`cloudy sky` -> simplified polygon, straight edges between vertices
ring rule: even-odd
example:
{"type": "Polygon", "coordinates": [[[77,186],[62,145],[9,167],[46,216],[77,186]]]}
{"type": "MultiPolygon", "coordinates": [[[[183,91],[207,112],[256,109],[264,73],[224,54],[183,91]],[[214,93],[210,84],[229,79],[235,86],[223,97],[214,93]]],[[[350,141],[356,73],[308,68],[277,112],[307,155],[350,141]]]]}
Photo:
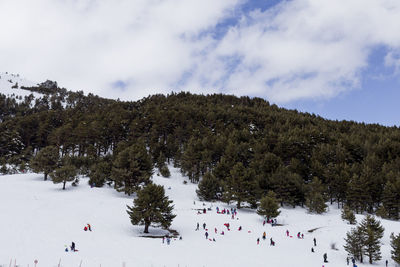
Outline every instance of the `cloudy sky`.
{"type": "Polygon", "coordinates": [[[39,82],[49,79],[58,81],[59,85],[68,89],[94,93],[101,96],[126,100],[137,100],[150,94],[184,90],[203,94],[220,92],[230,94],[262,97],[281,106],[318,114],[328,118],[380,123],[386,125],[400,125],[400,54],[400,0],[293,0],[289,1],[267,0],[18,0],[0,0],[0,70],[19,74],[28,79],[39,82]]]}

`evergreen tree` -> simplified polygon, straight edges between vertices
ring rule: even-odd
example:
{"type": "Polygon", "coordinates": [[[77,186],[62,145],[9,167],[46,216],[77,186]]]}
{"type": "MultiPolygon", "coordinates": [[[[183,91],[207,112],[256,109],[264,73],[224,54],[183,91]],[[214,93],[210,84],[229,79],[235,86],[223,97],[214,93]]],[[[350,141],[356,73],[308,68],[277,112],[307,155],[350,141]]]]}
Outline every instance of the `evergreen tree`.
{"type": "Polygon", "coordinates": [[[371,203],[371,197],[369,193],[368,183],[370,182],[364,180],[362,179],[367,177],[363,176],[362,176],[354,174],[352,178],[349,182],[348,184],[347,195],[347,204],[354,210],[358,213],[362,212],[367,210],[368,204],[371,203]]]}
{"type": "Polygon", "coordinates": [[[57,148],[57,147],[52,146],[48,146],[40,150],[36,155],[36,156],[31,159],[30,164],[31,169],[35,172],[43,172],[44,174],[44,179],[46,182],[48,174],[55,170],[56,169],[59,162],[59,152],[57,148]]]}
{"type": "Polygon", "coordinates": [[[219,181],[212,173],[208,172],[203,176],[203,177],[199,183],[198,185],[198,189],[196,191],[197,194],[200,199],[206,201],[210,201],[218,199],[218,194],[220,194],[221,190],[221,186],[219,181]]]}
{"type": "Polygon", "coordinates": [[[268,221],[271,218],[275,218],[280,215],[278,200],[277,202],[276,195],[273,191],[269,191],[266,196],[262,197],[260,201],[260,205],[257,211],[258,214],[265,217],[268,221]]]}
{"type": "Polygon", "coordinates": [[[98,187],[102,187],[109,178],[110,178],[112,165],[107,161],[105,159],[94,164],[90,167],[89,178],[89,184],[92,186],[98,187]]]}
{"type": "Polygon", "coordinates": [[[358,227],[356,228],[352,228],[349,233],[348,231],[346,234],[346,238],[345,239],[346,243],[344,246],[345,251],[350,255],[355,259],[363,263],[364,247],[364,241],[365,243],[364,237],[362,233],[358,227]]]}
{"type": "Polygon", "coordinates": [[[148,153],[144,144],[140,142],[138,142],[121,151],[116,157],[113,163],[112,174],[112,178],[115,182],[114,185],[117,191],[123,192],[126,194],[130,195],[138,189],[139,185],[149,183],[153,168],[150,155],[148,153]]]}
{"type": "Polygon", "coordinates": [[[165,190],[162,186],[153,184],[149,184],[137,192],[137,198],[133,202],[133,207],[127,206],[128,209],[127,212],[133,225],[145,225],[144,233],[148,233],[149,226],[153,224],[159,225],[166,229],[170,226],[172,221],[176,215],[172,214],[173,207],[172,202],[165,194],[165,190]]]}
{"type": "Polygon", "coordinates": [[[324,192],[324,188],[320,180],[316,177],[314,177],[311,183],[307,186],[308,191],[306,197],[306,207],[307,205],[309,211],[311,212],[315,212],[319,214],[323,213],[326,211],[327,205],[325,204],[325,200],[323,196],[324,192]]]}
{"type": "Polygon", "coordinates": [[[56,169],[54,172],[50,173],[50,176],[53,182],[53,183],[57,184],[58,183],[63,183],[63,190],[65,190],[65,186],[67,182],[72,182],[76,180],[77,174],[77,170],[75,166],[68,164],[67,165],[61,166],[62,167],[56,169]]]}
{"type": "Polygon", "coordinates": [[[355,224],[356,222],[356,218],[353,211],[346,205],[343,208],[341,215],[341,217],[343,220],[347,220],[350,224],[355,224]]]}
{"type": "Polygon", "coordinates": [[[230,172],[230,175],[224,185],[224,198],[227,202],[232,201],[236,201],[238,210],[239,208],[240,210],[242,202],[246,201],[250,203],[254,203],[256,193],[257,189],[257,184],[254,178],[255,178],[254,173],[249,169],[245,168],[243,164],[239,161],[233,168],[230,172]]]}
{"type": "Polygon", "coordinates": [[[391,258],[398,264],[400,264],[400,234],[394,235],[394,233],[392,233],[391,236],[391,249],[392,247],[391,254],[391,258]]]}
{"type": "Polygon", "coordinates": [[[159,170],[161,175],[166,178],[169,178],[171,176],[168,166],[164,164],[159,170]]]}
{"type": "Polygon", "coordinates": [[[387,213],[387,217],[393,219],[398,220],[399,218],[400,206],[400,185],[400,181],[394,182],[389,181],[385,184],[383,192],[382,201],[383,207],[387,213]]]}
{"type": "Polygon", "coordinates": [[[385,229],[381,226],[380,222],[370,215],[367,215],[361,223],[360,222],[359,228],[364,238],[364,244],[363,244],[365,248],[364,253],[369,259],[369,263],[371,264],[375,261],[381,260],[380,241],[383,236],[384,230],[385,229]]]}

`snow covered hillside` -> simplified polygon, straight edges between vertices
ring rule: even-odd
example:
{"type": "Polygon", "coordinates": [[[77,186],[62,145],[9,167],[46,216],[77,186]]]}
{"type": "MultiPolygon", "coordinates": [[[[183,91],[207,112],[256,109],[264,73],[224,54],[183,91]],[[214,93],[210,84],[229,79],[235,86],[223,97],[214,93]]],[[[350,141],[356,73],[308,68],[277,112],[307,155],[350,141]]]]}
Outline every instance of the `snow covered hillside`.
{"type": "Polygon", "coordinates": [[[14,95],[16,97],[14,98],[22,97],[22,99],[26,96],[33,94],[36,98],[42,96],[42,95],[38,93],[34,93],[28,90],[21,89],[20,90],[21,86],[30,87],[37,86],[37,84],[35,83],[20,77],[19,75],[12,74],[5,72],[0,72],[0,93],[10,97],[14,95]]]}
{"type": "MultiPolygon", "coordinates": [[[[126,205],[132,205],[132,197],[128,197],[106,186],[102,188],[89,188],[86,178],[82,178],[78,187],[69,186],[64,192],[60,186],[44,180],[41,174],[21,174],[0,176],[1,215],[0,226],[0,266],[8,266],[15,261],[18,266],[34,266],[34,260],[38,261],[37,266],[49,267],[60,266],[105,267],[132,266],[189,266],[194,267],[229,266],[322,267],[346,266],[346,253],[343,248],[345,234],[351,227],[340,219],[340,211],[331,205],[327,214],[321,215],[308,214],[304,209],[281,209],[281,214],[278,218],[278,226],[262,225],[263,219],[252,210],[243,209],[239,210],[236,218],[232,220],[231,215],[215,213],[217,205],[221,209],[235,207],[220,203],[204,203],[199,201],[195,192],[197,186],[189,183],[185,184],[179,170],[171,168],[171,178],[153,177],[155,183],[164,185],[166,192],[174,202],[176,217],[171,227],[180,233],[183,240],[173,239],[169,246],[159,238],[142,238],[143,226],[132,226],[126,211],[126,205]],[[65,252],[65,248],[74,241],[78,252],[65,252]],[[205,239],[204,222],[211,239],[215,238],[216,242],[205,239]],[[206,214],[198,214],[198,209],[211,208],[206,214]],[[90,223],[93,231],[83,231],[84,226],[90,223]],[[315,253],[311,252],[314,237],[317,242],[315,253]],[[329,263],[323,263],[323,253],[327,253],[329,263]],[[304,240],[296,237],[298,232],[304,233],[304,240]],[[275,241],[276,246],[270,246],[270,237],[275,241]],[[197,221],[200,225],[200,231],[195,231],[197,221]],[[223,224],[230,223],[230,232],[223,224]],[[286,229],[292,237],[286,237],[286,229]],[[261,238],[265,230],[266,240],[261,238]],[[255,241],[260,237],[260,245],[255,241]],[[240,225],[243,231],[237,231],[240,225]],[[334,245],[338,250],[331,249],[334,245]]],[[[377,264],[384,267],[384,260],[389,259],[389,266],[395,266],[390,259],[390,233],[400,231],[400,223],[381,219],[385,231],[382,248],[383,259],[377,264]]],[[[162,235],[165,231],[151,227],[149,235],[162,235]]],[[[356,220],[361,221],[363,216],[359,215],[356,220]]]]}

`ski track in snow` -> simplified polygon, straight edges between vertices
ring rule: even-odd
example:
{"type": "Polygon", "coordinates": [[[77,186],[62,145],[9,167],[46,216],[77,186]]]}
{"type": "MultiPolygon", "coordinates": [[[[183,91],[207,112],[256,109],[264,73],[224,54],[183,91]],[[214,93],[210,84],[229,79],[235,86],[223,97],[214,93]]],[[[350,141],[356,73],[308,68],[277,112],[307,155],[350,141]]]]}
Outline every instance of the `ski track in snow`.
{"type": "MultiPolygon", "coordinates": [[[[60,184],[54,184],[50,181],[43,181],[43,174],[21,174],[0,176],[0,193],[1,197],[0,212],[0,266],[9,266],[11,260],[19,266],[34,266],[34,259],[38,260],[37,267],[50,267],[57,266],[61,258],[60,266],[105,267],[133,266],[166,267],[172,266],[191,267],[234,266],[317,267],[346,266],[346,253],[343,248],[345,233],[353,227],[340,219],[340,212],[335,205],[329,207],[329,211],[323,215],[310,214],[303,208],[282,208],[277,222],[283,226],[262,225],[263,219],[252,210],[240,209],[236,219],[232,220],[230,215],[217,214],[215,210],[217,206],[221,209],[235,207],[221,203],[199,202],[195,192],[197,185],[189,183],[185,185],[179,170],[171,167],[171,179],[153,175],[153,181],[164,186],[167,194],[174,201],[176,218],[170,227],[180,233],[183,239],[172,240],[170,245],[164,244],[160,238],[142,238],[144,226],[132,226],[126,211],[126,205],[132,205],[134,196],[128,197],[107,186],[100,188],[90,188],[87,183],[88,178],[82,178],[78,187],[67,186],[67,190],[63,191],[60,184]],[[202,226],[205,221],[211,238],[215,238],[216,242],[206,240],[202,226]],[[65,252],[65,246],[69,246],[73,240],[79,252],[65,252]],[[197,214],[197,209],[213,208],[205,214],[197,214]],[[82,230],[88,222],[92,225],[92,232],[82,230]],[[315,253],[311,253],[314,236],[317,241],[315,253]],[[323,255],[326,251],[329,263],[323,264],[323,255]],[[296,239],[297,232],[304,233],[304,239],[296,239]],[[275,248],[269,245],[271,236],[276,243],[275,248]],[[231,224],[229,232],[223,224],[227,222],[231,224]],[[264,231],[268,234],[265,241],[261,238],[264,231]],[[200,231],[195,231],[197,221],[200,225],[200,231]],[[290,231],[292,238],[286,237],[286,230],[290,231]],[[338,250],[330,249],[333,243],[338,250]],[[320,228],[311,233],[307,230],[320,228]],[[255,242],[260,237],[260,246],[255,242]],[[242,226],[243,230],[239,232],[238,226],[242,226]],[[224,236],[220,235],[221,230],[225,232],[224,236]],[[216,226],[218,234],[213,233],[216,226]]],[[[390,260],[390,267],[395,265],[390,259],[390,232],[399,233],[400,223],[392,221],[380,219],[385,229],[382,248],[382,260],[373,266],[383,266],[386,259],[390,260]]],[[[150,235],[163,235],[166,231],[156,228],[150,228],[150,235]]],[[[362,221],[363,215],[357,215],[357,221],[362,221]]],[[[371,266],[368,264],[358,264],[358,266],[371,266]]]]}

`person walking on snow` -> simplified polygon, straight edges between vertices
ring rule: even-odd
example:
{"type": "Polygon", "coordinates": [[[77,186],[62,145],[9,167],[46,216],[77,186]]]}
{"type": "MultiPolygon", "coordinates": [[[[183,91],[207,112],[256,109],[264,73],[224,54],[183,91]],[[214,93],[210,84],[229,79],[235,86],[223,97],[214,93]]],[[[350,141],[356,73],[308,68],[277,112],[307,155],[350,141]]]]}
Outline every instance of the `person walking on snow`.
{"type": "Polygon", "coordinates": [[[327,260],[327,253],[324,253],[323,255],[324,263],[325,263],[329,262],[327,260]]]}
{"type": "Polygon", "coordinates": [[[266,232],[264,232],[262,237],[264,241],[266,238],[266,232]]]}
{"type": "Polygon", "coordinates": [[[207,231],[205,234],[206,239],[208,239],[208,235],[209,235],[207,231]]]}
{"type": "Polygon", "coordinates": [[[196,232],[198,229],[199,231],[199,223],[197,222],[196,232]]]}
{"type": "Polygon", "coordinates": [[[205,231],[206,227],[206,223],[203,223],[203,228],[205,231]]]}
{"type": "Polygon", "coordinates": [[[264,219],[263,224],[264,227],[266,222],[266,221],[264,219]]]}
{"type": "Polygon", "coordinates": [[[91,229],[91,225],[89,224],[87,224],[88,230],[91,231],[93,231],[91,229]]]}
{"type": "Polygon", "coordinates": [[[71,251],[75,252],[75,244],[76,243],[72,242],[71,247],[71,251]]]}
{"type": "Polygon", "coordinates": [[[287,229],[286,232],[287,237],[289,237],[289,231],[287,229]]]}
{"type": "Polygon", "coordinates": [[[215,228],[215,235],[217,232],[217,228],[215,228]]]}
{"type": "Polygon", "coordinates": [[[315,237],[313,238],[314,246],[316,246],[316,238],[315,237]]]}
{"type": "Polygon", "coordinates": [[[259,245],[260,240],[261,239],[257,238],[257,245],[259,245]]]}

